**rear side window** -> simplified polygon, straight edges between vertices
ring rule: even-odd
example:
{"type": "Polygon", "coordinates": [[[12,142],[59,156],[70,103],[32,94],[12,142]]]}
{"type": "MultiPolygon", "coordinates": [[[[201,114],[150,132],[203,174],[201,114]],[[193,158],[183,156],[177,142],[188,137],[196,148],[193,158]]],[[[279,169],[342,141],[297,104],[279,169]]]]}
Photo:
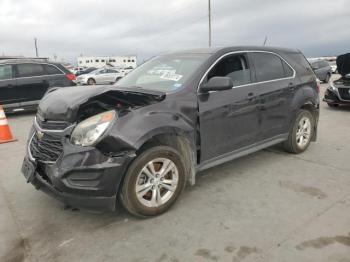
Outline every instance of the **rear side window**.
{"type": "Polygon", "coordinates": [[[18,72],[18,76],[21,77],[28,77],[44,75],[45,73],[42,65],[40,64],[32,64],[29,63],[25,64],[18,64],[17,66],[18,72]]]}
{"type": "Polygon", "coordinates": [[[329,63],[325,61],[320,61],[319,64],[320,67],[328,67],[329,65],[329,63]]]}
{"type": "Polygon", "coordinates": [[[256,75],[257,81],[258,82],[273,80],[278,79],[285,78],[285,73],[282,61],[278,56],[270,53],[265,53],[261,52],[263,53],[252,53],[252,58],[255,68],[256,75]]]}
{"type": "Polygon", "coordinates": [[[12,65],[0,65],[0,80],[12,79],[13,75],[12,65]]]}
{"type": "Polygon", "coordinates": [[[43,65],[47,74],[51,75],[58,74],[62,74],[62,72],[56,67],[52,65],[43,65]]]}
{"type": "Polygon", "coordinates": [[[246,55],[241,54],[239,55],[230,55],[224,58],[212,69],[208,75],[208,80],[213,77],[218,76],[230,77],[232,79],[234,86],[237,86],[251,83],[251,78],[250,69],[247,60],[246,55]]]}

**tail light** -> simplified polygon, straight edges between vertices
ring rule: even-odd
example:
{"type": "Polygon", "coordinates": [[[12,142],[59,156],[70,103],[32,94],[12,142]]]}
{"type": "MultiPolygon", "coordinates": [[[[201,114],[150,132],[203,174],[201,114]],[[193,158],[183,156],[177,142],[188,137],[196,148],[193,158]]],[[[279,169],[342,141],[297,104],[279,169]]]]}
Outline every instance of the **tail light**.
{"type": "Polygon", "coordinates": [[[321,84],[317,83],[316,88],[317,93],[320,93],[320,85],[321,84]]]}
{"type": "Polygon", "coordinates": [[[66,78],[71,81],[72,81],[76,80],[76,76],[74,74],[70,73],[68,74],[66,74],[66,78]]]}

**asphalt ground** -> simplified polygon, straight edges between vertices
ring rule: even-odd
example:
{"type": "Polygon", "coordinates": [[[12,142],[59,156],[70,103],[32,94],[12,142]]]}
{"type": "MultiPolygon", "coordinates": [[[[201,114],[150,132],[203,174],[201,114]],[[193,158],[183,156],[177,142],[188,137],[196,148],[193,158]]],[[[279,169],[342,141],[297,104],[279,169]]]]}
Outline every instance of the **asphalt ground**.
{"type": "MultiPolygon", "coordinates": [[[[350,262],[350,108],[343,107],[334,109],[322,102],[317,143],[312,143],[307,151],[299,155],[287,154],[276,146],[207,170],[199,174],[196,186],[187,187],[183,195],[170,211],[161,216],[144,220],[135,218],[121,209],[114,213],[93,213],[81,210],[65,209],[61,203],[26,183],[20,171],[29,129],[32,123],[34,114],[22,114],[9,117],[10,126],[18,141],[0,145],[0,261],[181,261],[264,261],[268,262],[323,261],[350,262]]],[[[322,83],[321,98],[327,85],[322,83]]]]}

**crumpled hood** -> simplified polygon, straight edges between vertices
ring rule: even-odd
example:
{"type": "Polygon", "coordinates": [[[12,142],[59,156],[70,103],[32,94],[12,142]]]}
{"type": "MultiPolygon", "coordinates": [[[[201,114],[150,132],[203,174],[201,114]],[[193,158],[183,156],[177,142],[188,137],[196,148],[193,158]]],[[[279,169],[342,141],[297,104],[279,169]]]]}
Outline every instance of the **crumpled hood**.
{"type": "Polygon", "coordinates": [[[345,54],[341,55],[338,56],[336,61],[337,67],[338,72],[344,77],[346,75],[350,73],[350,53],[345,54]]]}
{"type": "MultiPolygon", "coordinates": [[[[38,113],[42,118],[46,120],[67,121],[72,123],[76,120],[78,111],[81,105],[86,103],[93,98],[107,93],[112,95],[117,98],[120,97],[123,101],[132,100],[134,96],[139,101],[143,100],[147,103],[162,101],[165,97],[165,93],[158,91],[149,90],[138,88],[127,88],[114,86],[108,85],[110,86],[75,86],[55,89],[47,93],[40,102],[38,109],[38,113]]],[[[133,105],[133,100],[129,102],[133,105]]]]}

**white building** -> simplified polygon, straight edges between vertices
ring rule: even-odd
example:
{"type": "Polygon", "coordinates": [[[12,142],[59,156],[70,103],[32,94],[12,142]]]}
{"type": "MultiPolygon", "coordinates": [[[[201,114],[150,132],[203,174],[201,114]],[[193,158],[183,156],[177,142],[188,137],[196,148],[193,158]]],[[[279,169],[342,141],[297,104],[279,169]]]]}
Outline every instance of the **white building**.
{"type": "Polygon", "coordinates": [[[100,57],[93,56],[95,57],[78,57],[78,66],[81,67],[79,66],[93,67],[100,68],[107,65],[111,65],[115,67],[128,68],[133,67],[131,68],[136,68],[137,66],[137,60],[136,56],[120,56],[106,57],[98,56],[100,57]]]}

